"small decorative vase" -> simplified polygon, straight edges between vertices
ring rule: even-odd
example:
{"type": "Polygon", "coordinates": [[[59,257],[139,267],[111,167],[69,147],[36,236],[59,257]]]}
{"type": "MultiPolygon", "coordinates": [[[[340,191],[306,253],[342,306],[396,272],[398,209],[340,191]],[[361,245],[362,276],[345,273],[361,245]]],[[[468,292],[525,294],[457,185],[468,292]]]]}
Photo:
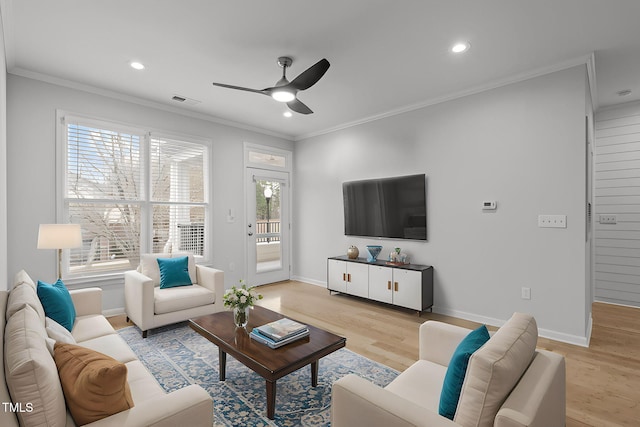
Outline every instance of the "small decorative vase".
{"type": "Polygon", "coordinates": [[[369,254],[368,258],[367,256],[367,261],[370,262],[375,262],[382,249],[382,246],[376,245],[367,245],[366,248],[369,254]]]}
{"type": "Polygon", "coordinates": [[[348,247],[347,254],[347,255],[349,259],[354,259],[358,258],[359,253],[359,249],[356,246],[352,245],[348,247]]]}
{"type": "Polygon", "coordinates": [[[250,307],[241,308],[239,307],[234,307],[233,312],[234,323],[236,327],[245,328],[248,322],[249,318],[249,313],[250,307]]]}

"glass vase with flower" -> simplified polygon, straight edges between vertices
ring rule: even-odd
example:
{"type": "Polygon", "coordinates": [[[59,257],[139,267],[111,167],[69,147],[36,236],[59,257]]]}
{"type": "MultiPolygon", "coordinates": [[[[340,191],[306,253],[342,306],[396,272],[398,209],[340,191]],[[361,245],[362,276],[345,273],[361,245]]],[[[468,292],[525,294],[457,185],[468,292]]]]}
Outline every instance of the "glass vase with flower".
{"type": "Polygon", "coordinates": [[[225,306],[233,309],[233,316],[234,322],[237,327],[245,328],[249,319],[249,311],[253,306],[256,301],[262,299],[262,295],[258,293],[255,286],[247,287],[246,283],[242,280],[240,280],[240,286],[235,286],[225,291],[223,298],[224,307],[225,306]]]}

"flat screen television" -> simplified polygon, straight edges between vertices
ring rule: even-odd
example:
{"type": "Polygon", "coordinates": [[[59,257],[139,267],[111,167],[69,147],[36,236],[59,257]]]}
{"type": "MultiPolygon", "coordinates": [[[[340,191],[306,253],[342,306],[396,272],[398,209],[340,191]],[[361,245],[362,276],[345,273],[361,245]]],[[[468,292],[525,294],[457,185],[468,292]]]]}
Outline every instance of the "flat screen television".
{"type": "Polygon", "coordinates": [[[345,235],[396,239],[427,240],[426,213],[426,178],[425,174],[414,175],[346,182],[343,183],[344,216],[345,235]]]}

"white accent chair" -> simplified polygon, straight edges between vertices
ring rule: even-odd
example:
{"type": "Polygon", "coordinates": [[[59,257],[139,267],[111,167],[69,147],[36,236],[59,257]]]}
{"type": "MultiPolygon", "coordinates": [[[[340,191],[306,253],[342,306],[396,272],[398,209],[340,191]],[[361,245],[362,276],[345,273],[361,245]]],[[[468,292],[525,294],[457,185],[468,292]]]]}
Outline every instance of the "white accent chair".
{"type": "Polygon", "coordinates": [[[530,315],[517,313],[490,338],[469,360],[456,412],[453,420],[439,415],[440,394],[449,362],[457,346],[471,330],[435,321],[428,321],[421,325],[419,333],[419,360],[402,373],[384,389],[358,376],[350,374],[335,382],[332,389],[331,427],[342,427],[359,425],[371,427],[423,426],[438,427],[455,426],[472,427],[561,427],[565,425],[566,409],[566,392],[565,361],[562,355],[543,350],[536,350],[537,328],[535,321],[530,315]]]}
{"type": "Polygon", "coordinates": [[[160,254],[142,254],[139,269],[125,272],[125,309],[127,317],[141,329],[143,338],[147,338],[147,333],[150,329],[187,320],[191,318],[217,312],[223,311],[224,275],[223,271],[195,264],[194,255],[182,253],[164,253],[160,254]],[[186,255],[189,259],[189,274],[193,285],[162,289],[160,287],[160,274],[157,259],[181,257],[186,255]]]}

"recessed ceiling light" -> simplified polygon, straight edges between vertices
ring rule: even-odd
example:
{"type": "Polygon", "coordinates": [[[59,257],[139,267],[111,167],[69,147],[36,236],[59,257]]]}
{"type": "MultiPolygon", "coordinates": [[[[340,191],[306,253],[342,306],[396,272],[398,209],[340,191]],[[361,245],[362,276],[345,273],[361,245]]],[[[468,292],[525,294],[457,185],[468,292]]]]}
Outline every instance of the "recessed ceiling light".
{"type": "Polygon", "coordinates": [[[470,48],[470,43],[468,42],[460,42],[455,44],[451,47],[451,51],[454,53],[462,53],[466,51],[470,48]]]}
{"type": "Polygon", "coordinates": [[[135,62],[131,62],[130,65],[131,67],[137,70],[143,70],[145,67],[142,63],[133,61],[135,62]]]}
{"type": "Polygon", "coordinates": [[[283,114],[284,117],[288,118],[292,117],[292,113],[289,111],[285,111],[283,114]]]}

